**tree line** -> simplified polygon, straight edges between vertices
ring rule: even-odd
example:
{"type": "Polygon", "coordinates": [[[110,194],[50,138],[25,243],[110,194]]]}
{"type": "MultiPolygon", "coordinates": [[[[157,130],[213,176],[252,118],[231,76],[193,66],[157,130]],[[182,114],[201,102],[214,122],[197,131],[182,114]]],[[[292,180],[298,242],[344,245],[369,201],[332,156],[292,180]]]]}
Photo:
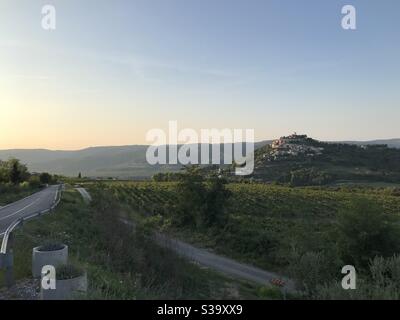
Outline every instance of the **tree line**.
{"type": "Polygon", "coordinates": [[[8,184],[16,186],[22,184],[28,185],[34,187],[39,187],[40,185],[53,183],[57,181],[57,176],[54,176],[46,172],[40,173],[30,173],[26,165],[21,163],[18,159],[13,158],[6,161],[0,160],[0,184],[8,184]]]}

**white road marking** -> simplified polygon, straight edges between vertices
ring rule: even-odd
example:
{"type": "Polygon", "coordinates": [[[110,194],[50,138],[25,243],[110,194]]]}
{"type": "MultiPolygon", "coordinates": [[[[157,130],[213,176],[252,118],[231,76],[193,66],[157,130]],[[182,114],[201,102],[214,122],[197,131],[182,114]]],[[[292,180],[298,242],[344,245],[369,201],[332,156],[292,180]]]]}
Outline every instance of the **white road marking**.
{"type": "Polygon", "coordinates": [[[17,214],[26,209],[30,207],[41,199],[42,198],[39,198],[37,199],[28,205],[17,211],[11,214],[0,218],[0,221],[8,218],[17,214]]]}
{"type": "Polygon", "coordinates": [[[44,191],[44,190],[40,191],[39,191],[28,196],[24,198],[18,200],[12,203],[6,205],[2,207],[0,207],[0,210],[10,207],[10,206],[15,205],[15,204],[28,199],[44,191]]]}

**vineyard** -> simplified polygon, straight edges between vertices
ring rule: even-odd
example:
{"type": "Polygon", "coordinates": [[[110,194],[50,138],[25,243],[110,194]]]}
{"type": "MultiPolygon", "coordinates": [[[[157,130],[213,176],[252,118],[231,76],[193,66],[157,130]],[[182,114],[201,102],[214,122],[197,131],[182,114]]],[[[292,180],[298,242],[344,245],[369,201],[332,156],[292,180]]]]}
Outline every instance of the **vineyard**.
{"type": "Polygon", "coordinates": [[[372,201],[380,206],[385,213],[392,214],[400,214],[400,198],[396,189],[384,188],[379,189],[367,188],[298,188],[261,184],[230,184],[226,187],[232,192],[227,208],[229,219],[227,224],[221,228],[198,229],[177,227],[171,224],[170,217],[175,207],[177,199],[176,182],[109,182],[102,186],[120,202],[127,205],[144,219],[158,218],[156,227],[162,228],[172,235],[202,246],[208,247],[218,252],[242,261],[252,263],[265,268],[281,270],[287,266],[293,248],[301,252],[314,251],[329,251],[335,242],[334,228],[337,212],[347,207],[354,199],[359,198],[372,201]]]}

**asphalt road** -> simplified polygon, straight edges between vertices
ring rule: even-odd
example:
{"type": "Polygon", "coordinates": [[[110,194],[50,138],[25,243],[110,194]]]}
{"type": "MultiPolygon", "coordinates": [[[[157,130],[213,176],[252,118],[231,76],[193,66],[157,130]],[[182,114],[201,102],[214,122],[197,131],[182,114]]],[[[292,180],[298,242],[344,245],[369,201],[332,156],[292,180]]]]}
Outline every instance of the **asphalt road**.
{"type": "Polygon", "coordinates": [[[58,185],[54,186],[51,186],[41,191],[31,195],[25,198],[8,205],[0,208],[0,237],[4,234],[7,228],[15,221],[23,217],[26,218],[37,212],[42,211],[49,209],[55,203],[59,186],[58,185]]]}

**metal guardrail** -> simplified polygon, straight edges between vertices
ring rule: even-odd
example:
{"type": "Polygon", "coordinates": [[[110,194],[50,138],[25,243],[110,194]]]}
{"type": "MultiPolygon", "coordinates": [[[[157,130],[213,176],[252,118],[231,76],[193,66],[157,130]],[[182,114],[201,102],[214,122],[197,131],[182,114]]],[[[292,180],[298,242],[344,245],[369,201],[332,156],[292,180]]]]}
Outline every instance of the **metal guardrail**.
{"type": "Polygon", "coordinates": [[[6,274],[6,284],[9,288],[14,282],[13,275],[13,254],[12,250],[13,244],[13,232],[17,228],[23,225],[24,222],[52,211],[57,207],[61,200],[61,195],[64,185],[60,184],[56,194],[56,196],[51,208],[36,212],[26,217],[22,217],[12,222],[4,234],[0,250],[0,268],[5,268],[6,274]]]}
{"type": "Polygon", "coordinates": [[[9,240],[10,235],[16,228],[20,226],[26,221],[38,216],[40,216],[49,212],[55,209],[61,200],[61,193],[63,186],[64,185],[60,185],[57,191],[57,193],[53,205],[48,209],[36,212],[26,217],[22,217],[16,220],[7,228],[5,233],[3,237],[2,246],[1,244],[0,254],[6,254],[7,252],[8,238],[9,240]]]}

